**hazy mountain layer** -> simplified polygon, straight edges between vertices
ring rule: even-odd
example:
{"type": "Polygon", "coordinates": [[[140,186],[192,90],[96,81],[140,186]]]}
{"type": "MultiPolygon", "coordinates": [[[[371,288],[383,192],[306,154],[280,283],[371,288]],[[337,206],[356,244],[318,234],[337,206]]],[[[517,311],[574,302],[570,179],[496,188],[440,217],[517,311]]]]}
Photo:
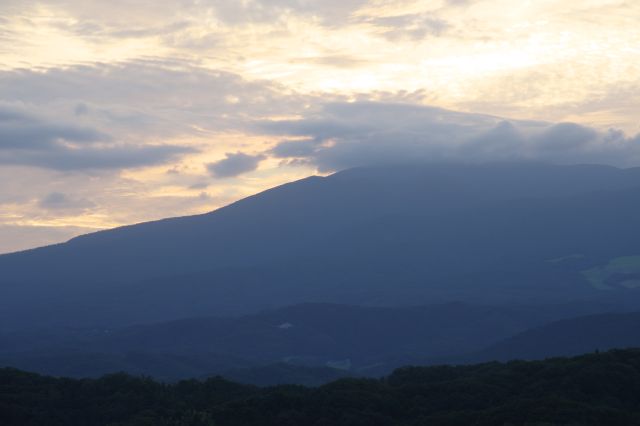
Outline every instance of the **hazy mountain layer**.
{"type": "MultiPolygon", "coordinates": [[[[93,377],[120,371],[171,380],[220,374],[258,383],[280,383],[289,382],[310,384],[335,378],[338,373],[362,376],[378,376],[404,365],[471,361],[490,353],[497,358],[508,359],[509,338],[531,328],[542,326],[559,319],[601,311],[608,307],[600,305],[579,305],[491,307],[455,303],[436,306],[384,308],[321,304],[304,304],[237,318],[197,318],[114,329],[53,328],[0,335],[0,366],[9,366],[56,376],[93,377]]],[[[520,352],[512,351],[515,357],[536,358],[540,354],[563,354],[571,343],[577,341],[585,353],[597,347],[607,348],[640,345],[634,328],[624,327],[624,337],[607,346],[596,340],[603,335],[591,332],[603,328],[585,327],[579,319],[574,329],[549,335],[559,341],[527,338],[529,331],[513,341],[524,341],[520,352]]],[[[616,329],[615,320],[602,323],[609,329],[616,329]]],[[[543,327],[542,336],[549,337],[543,327]]]]}
{"type": "Polygon", "coordinates": [[[631,313],[612,313],[584,316],[561,320],[523,332],[498,343],[483,351],[472,359],[497,360],[526,359],[541,359],[554,356],[572,356],[595,351],[604,351],[616,348],[640,347],[640,311],[631,313]]]}

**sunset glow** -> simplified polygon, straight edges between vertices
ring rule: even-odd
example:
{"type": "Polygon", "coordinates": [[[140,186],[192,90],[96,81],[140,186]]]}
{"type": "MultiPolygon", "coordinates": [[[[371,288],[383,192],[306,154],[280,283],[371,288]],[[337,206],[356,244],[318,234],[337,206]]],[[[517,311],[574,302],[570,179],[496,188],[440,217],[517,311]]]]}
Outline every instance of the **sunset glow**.
{"type": "Polygon", "coordinates": [[[269,1],[203,0],[147,1],[7,0],[0,5],[0,203],[0,252],[9,252],[65,240],[81,233],[165,217],[204,213],[251,194],[288,181],[385,159],[442,158],[458,160],[519,159],[567,162],[599,162],[622,166],[640,166],[640,10],[640,2],[615,0],[530,1],[482,0],[415,0],[269,1]],[[506,150],[497,145],[471,152],[467,147],[509,121],[523,146],[506,150]],[[547,149],[539,140],[555,123],[577,123],[570,130],[581,137],[571,147],[547,149]]]}

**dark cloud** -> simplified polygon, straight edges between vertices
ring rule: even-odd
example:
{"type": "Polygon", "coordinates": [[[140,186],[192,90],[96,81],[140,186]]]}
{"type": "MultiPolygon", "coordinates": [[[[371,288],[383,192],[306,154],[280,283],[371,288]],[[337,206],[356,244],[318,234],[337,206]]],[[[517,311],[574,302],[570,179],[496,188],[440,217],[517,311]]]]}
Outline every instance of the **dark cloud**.
{"type": "Polygon", "coordinates": [[[111,140],[109,136],[95,129],[71,125],[67,125],[45,122],[37,118],[20,112],[7,110],[6,108],[0,108],[0,150],[7,149],[23,150],[44,149],[65,143],[91,144],[97,142],[103,142],[111,140]]]}
{"type": "Polygon", "coordinates": [[[0,164],[32,166],[63,171],[102,170],[112,170],[150,166],[167,163],[182,155],[195,152],[194,148],[189,148],[170,145],[143,145],[139,146],[124,145],[107,147],[71,149],[57,146],[51,149],[19,152],[0,150],[0,164]]]}
{"type": "Polygon", "coordinates": [[[81,102],[77,104],[74,110],[74,112],[76,116],[80,116],[85,115],[89,113],[89,108],[85,103],[81,102]]]}
{"type": "Polygon", "coordinates": [[[0,71],[0,164],[25,165],[61,170],[118,169],[161,164],[187,153],[196,152],[191,148],[159,144],[155,141],[187,135],[198,137],[220,131],[245,131],[253,119],[288,113],[300,106],[303,98],[294,94],[282,95],[279,85],[265,82],[248,82],[233,73],[214,71],[167,60],[145,60],[116,64],[81,65],[37,71],[26,70],[0,71]]]}
{"type": "Polygon", "coordinates": [[[579,149],[596,140],[599,136],[596,130],[580,125],[572,123],[559,123],[548,128],[540,135],[535,139],[544,149],[561,151],[573,149],[579,149]]]}
{"type": "Polygon", "coordinates": [[[26,113],[16,108],[11,108],[4,105],[0,105],[0,123],[3,123],[29,120],[30,118],[26,113]]]}
{"type": "Polygon", "coordinates": [[[95,204],[89,200],[81,198],[74,198],[59,192],[53,192],[41,199],[38,204],[42,208],[49,210],[72,210],[76,211],[78,210],[83,211],[95,207],[95,204]]]}
{"type": "Polygon", "coordinates": [[[210,184],[207,182],[198,182],[188,186],[189,189],[204,189],[208,188],[210,184]]]}
{"type": "Polygon", "coordinates": [[[11,165],[25,165],[60,170],[118,169],[145,166],[164,163],[178,155],[193,152],[194,149],[170,145],[153,145],[115,144],[109,135],[95,129],[68,124],[53,123],[20,110],[1,106],[0,111],[0,164],[11,165]]]}
{"type": "Polygon", "coordinates": [[[278,158],[299,160],[313,164],[321,171],[333,171],[357,166],[395,162],[420,161],[428,162],[447,161],[475,162],[509,160],[536,160],[560,163],[600,163],[621,166],[640,166],[640,137],[629,138],[619,131],[600,132],[594,129],[574,123],[550,123],[530,121],[508,120],[493,116],[450,111],[438,108],[410,105],[364,102],[328,104],[320,111],[299,120],[269,121],[261,124],[264,131],[277,135],[301,137],[301,140],[283,140],[268,153],[278,158]]]}
{"type": "Polygon", "coordinates": [[[322,143],[322,140],[314,139],[308,139],[304,140],[300,140],[282,141],[275,146],[270,152],[274,157],[278,158],[301,157],[308,157],[313,155],[320,147],[322,143]]]}
{"type": "Polygon", "coordinates": [[[207,169],[212,176],[216,178],[225,178],[234,177],[244,173],[256,170],[260,162],[265,159],[265,155],[250,155],[239,152],[237,153],[227,153],[226,158],[216,162],[207,165],[207,169]]]}

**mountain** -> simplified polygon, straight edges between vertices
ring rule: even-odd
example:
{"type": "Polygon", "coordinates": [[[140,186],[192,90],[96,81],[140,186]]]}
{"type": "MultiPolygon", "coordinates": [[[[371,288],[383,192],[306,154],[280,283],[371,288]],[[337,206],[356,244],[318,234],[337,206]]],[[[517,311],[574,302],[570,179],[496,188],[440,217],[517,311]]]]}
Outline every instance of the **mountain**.
{"type": "Polygon", "coordinates": [[[115,329],[50,328],[37,331],[8,333],[0,336],[0,364],[55,376],[94,377],[120,371],[171,380],[215,374],[230,375],[242,381],[253,377],[261,384],[278,371],[284,374],[279,380],[307,380],[299,383],[312,384],[311,373],[321,373],[321,377],[334,377],[317,368],[328,368],[356,375],[379,376],[408,363],[427,363],[434,359],[477,351],[514,334],[559,318],[599,310],[598,306],[533,307],[529,306],[496,307],[452,303],[443,305],[386,308],[322,304],[303,304],[236,318],[193,318],[155,324],[146,324],[115,329]]]}
{"type": "Polygon", "coordinates": [[[604,351],[616,348],[625,348],[640,347],[640,311],[631,313],[613,313],[584,316],[556,321],[518,334],[495,344],[473,357],[473,361],[484,360],[541,359],[557,356],[571,356],[598,351],[604,351]]]}
{"type": "Polygon", "coordinates": [[[451,164],[386,166],[346,170],[327,177],[312,177],[271,189],[207,214],[145,223],[82,236],[63,244],[0,256],[0,332],[50,325],[78,325],[112,327],[198,316],[246,314],[302,302],[323,302],[377,306],[421,305],[457,301],[491,304],[514,303],[563,303],[569,301],[606,299],[618,303],[640,307],[634,283],[640,276],[640,242],[634,230],[640,228],[640,168],[620,169],[604,166],[561,166],[507,163],[478,165],[451,164]],[[618,259],[631,259],[625,267],[618,259]]]}

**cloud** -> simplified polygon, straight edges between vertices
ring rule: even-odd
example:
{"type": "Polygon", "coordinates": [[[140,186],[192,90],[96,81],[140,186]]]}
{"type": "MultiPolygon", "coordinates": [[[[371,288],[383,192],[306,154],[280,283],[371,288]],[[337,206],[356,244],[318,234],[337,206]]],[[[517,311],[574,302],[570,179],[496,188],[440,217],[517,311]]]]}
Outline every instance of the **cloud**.
{"type": "Polygon", "coordinates": [[[245,131],[254,119],[290,113],[304,102],[304,97],[290,92],[284,95],[280,85],[258,81],[249,82],[233,73],[206,69],[183,62],[177,63],[167,60],[141,60],[123,63],[80,65],[36,71],[24,69],[0,72],[0,164],[33,166],[57,170],[115,170],[163,164],[205,149],[214,134],[245,131]],[[177,145],[165,141],[188,136],[194,142],[191,146],[177,145]]]}
{"type": "Polygon", "coordinates": [[[90,110],[89,109],[89,108],[85,103],[81,102],[77,104],[74,110],[74,112],[76,116],[80,116],[88,114],[90,110]]]}
{"type": "Polygon", "coordinates": [[[126,138],[137,140],[141,138],[192,135],[207,131],[220,131],[245,128],[248,119],[288,113],[303,103],[303,97],[287,91],[278,84],[261,81],[248,81],[234,73],[208,69],[184,62],[176,63],[169,60],[138,60],[124,63],[81,65],[37,71],[24,70],[0,71],[0,98],[7,103],[20,104],[30,112],[48,116],[52,119],[89,124],[122,140],[126,138]]]}
{"type": "Polygon", "coordinates": [[[9,165],[26,165],[58,170],[123,169],[164,163],[180,155],[195,152],[193,148],[172,145],[130,144],[114,143],[109,135],[93,128],[62,123],[55,123],[28,113],[18,108],[12,108],[0,105],[0,164],[9,165]]]}
{"type": "Polygon", "coordinates": [[[208,182],[197,182],[188,186],[189,189],[207,189],[210,185],[210,183],[208,182]]]}
{"type": "Polygon", "coordinates": [[[550,127],[534,139],[540,148],[553,152],[556,151],[578,150],[584,148],[592,142],[597,141],[599,136],[597,130],[573,123],[560,123],[550,127]]]}
{"type": "Polygon", "coordinates": [[[215,18],[221,23],[232,26],[252,24],[262,24],[277,25],[285,22],[288,16],[306,17],[326,26],[333,26],[345,23],[361,7],[368,4],[369,0],[325,0],[321,1],[299,0],[209,0],[204,1],[182,0],[163,1],[159,0],[139,0],[134,3],[126,0],[113,0],[106,4],[98,2],[82,2],[74,0],[46,0],[42,1],[30,0],[3,0],[0,10],[6,9],[14,2],[16,12],[38,5],[52,6],[65,11],[82,23],[71,29],[85,35],[104,35],[142,37],[162,34],[181,29],[184,21],[175,17],[200,17],[215,18]],[[157,25],[164,21],[171,21],[166,25],[157,25]]]}
{"type": "Polygon", "coordinates": [[[111,137],[92,128],[54,123],[48,123],[21,111],[0,106],[0,150],[7,149],[23,150],[44,149],[64,143],[74,143],[87,144],[108,141],[111,137]]]}
{"type": "Polygon", "coordinates": [[[419,40],[426,38],[428,36],[439,36],[446,32],[451,26],[448,22],[429,13],[419,13],[415,14],[408,14],[393,16],[369,18],[367,22],[382,29],[382,35],[390,41],[397,41],[402,39],[419,40]]]}
{"type": "Polygon", "coordinates": [[[226,178],[238,176],[238,175],[256,170],[260,162],[265,159],[265,155],[250,155],[239,152],[235,153],[227,153],[226,158],[216,162],[208,164],[207,168],[210,174],[215,178],[226,178]]]}
{"type": "Polygon", "coordinates": [[[349,69],[361,68],[372,65],[371,61],[357,56],[330,54],[331,55],[302,57],[291,60],[292,63],[300,64],[299,63],[313,64],[330,67],[349,69]]]}
{"type": "Polygon", "coordinates": [[[80,211],[84,211],[89,209],[95,207],[95,204],[89,200],[82,198],[77,198],[71,197],[66,194],[58,192],[53,192],[42,198],[38,203],[39,207],[48,210],[80,211]]]}
{"type": "Polygon", "coordinates": [[[86,148],[76,149],[56,146],[50,149],[31,151],[0,151],[0,164],[9,165],[25,165],[63,171],[114,170],[150,166],[167,163],[182,155],[197,152],[192,148],[169,145],[145,145],[135,146],[128,145],[103,148],[86,148]]]}
{"type": "Polygon", "coordinates": [[[250,0],[246,1],[228,0],[214,0],[210,3],[216,12],[216,16],[224,23],[234,25],[250,23],[267,23],[276,24],[283,20],[289,15],[295,15],[315,19],[324,26],[334,26],[343,24],[349,21],[353,13],[363,6],[368,4],[368,0],[332,0],[316,1],[294,0],[250,0]]]}
{"type": "Polygon", "coordinates": [[[114,38],[142,38],[158,36],[164,36],[187,29],[191,24],[187,21],[171,22],[165,25],[157,26],[158,25],[141,28],[114,27],[102,25],[94,22],[81,22],[71,26],[67,24],[61,27],[72,31],[81,36],[105,38],[107,39],[114,38]]]}
{"type": "Polygon", "coordinates": [[[306,139],[302,140],[287,140],[279,142],[270,152],[275,158],[304,157],[312,156],[322,143],[322,139],[306,139]]]}
{"type": "Polygon", "coordinates": [[[600,163],[621,166],[640,166],[640,136],[628,137],[621,131],[611,130],[604,132],[574,123],[552,123],[536,121],[510,120],[495,116],[451,111],[439,108],[413,105],[368,102],[328,103],[319,111],[297,120],[266,121],[260,124],[264,132],[297,139],[285,139],[267,153],[277,158],[302,160],[315,165],[321,172],[333,171],[358,166],[398,162],[427,162],[450,161],[474,162],[497,161],[542,161],[567,164],[584,163],[600,163]]]}

